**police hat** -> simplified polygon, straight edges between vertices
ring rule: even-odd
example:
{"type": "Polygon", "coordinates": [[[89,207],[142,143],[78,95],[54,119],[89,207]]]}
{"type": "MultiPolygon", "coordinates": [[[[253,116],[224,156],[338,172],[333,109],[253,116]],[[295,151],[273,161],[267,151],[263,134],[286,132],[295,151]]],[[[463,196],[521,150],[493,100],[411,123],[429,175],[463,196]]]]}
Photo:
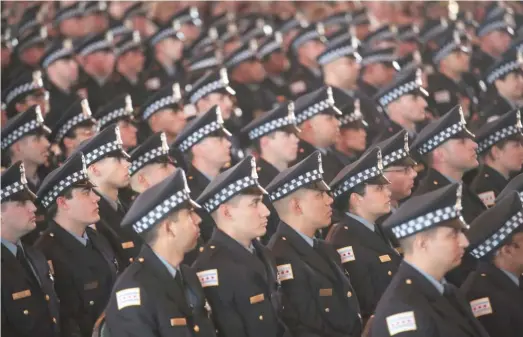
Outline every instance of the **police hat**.
{"type": "Polygon", "coordinates": [[[329,114],[339,116],[343,115],[336,105],[332,87],[328,86],[325,86],[314,91],[299,97],[295,102],[295,111],[296,121],[298,125],[315,116],[321,114],[329,114]]]}
{"type": "Polygon", "coordinates": [[[438,47],[434,51],[432,57],[433,62],[437,65],[439,62],[452,53],[456,51],[461,51],[466,53],[470,53],[471,49],[466,43],[462,36],[462,32],[456,29],[450,28],[444,33],[439,36],[437,40],[438,47]]]}
{"type": "Polygon", "coordinates": [[[19,102],[24,99],[28,96],[38,93],[45,93],[46,91],[44,87],[41,71],[37,70],[31,72],[25,71],[13,81],[13,83],[2,92],[3,98],[2,100],[5,105],[7,110],[13,110],[15,105],[19,102]]]}
{"type": "Polygon", "coordinates": [[[51,138],[55,143],[59,144],[68,132],[79,125],[90,124],[96,124],[96,120],[92,117],[92,113],[87,99],[79,99],[69,106],[69,107],[62,115],[52,114],[47,115],[45,121],[51,126],[52,130],[51,138]],[[53,122],[53,118],[55,117],[59,118],[57,122],[53,122]]]}
{"type": "Polygon", "coordinates": [[[17,115],[8,121],[1,131],[1,147],[2,151],[6,151],[9,147],[22,138],[28,135],[35,134],[40,134],[49,135],[52,131],[44,124],[44,120],[42,116],[40,107],[37,105],[32,106],[24,112],[17,115]]]}
{"type": "Polygon", "coordinates": [[[150,46],[154,46],[165,39],[170,38],[174,38],[183,41],[185,38],[184,34],[180,30],[180,25],[177,21],[170,23],[161,27],[149,38],[148,43],[150,46]]]}
{"type": "Polygon", "coordinates": [[[116,42],[115,47],[115,55],[118,57],[130,51],[135,50],[141,50],[142,46],[142,40],[139,31],[136,30],[129,33],[123,34],[121,38],[116,42]]]}
{"type": "Polygon", "coordinates": [[[26,177],[24,164],[20,161],[18,161],[4,171],[1,175],[0,203],[6,202],[10,200],[29,200],[33,201],[36,199],[36,195],[32,192],[28,186],[26,177]]]}
{"type": "Polygon", "coordinates": [[[164,132],[160,132],[152,135],[130,153],[130,159],[131,165],[129,169],[129,174],[132,176],[142,168],[149,164],[156,163],[169,163],[176,164],[169,153],[169,146],[164,132]]]}
{"type": "Polygon", "coordinates": [[[409,149],[409,133],[405,130],[403,130],[390,137],[380,142],[375,144],[375,146],[381,149],[383,165],[384,169],[390,166],[414,166],[418,163],[411,157],[409,149]]]}
{"type": "Polygon", "coordinates": [[[503,198],[508,195],[513,191],[515,191],[519,194],[522,201],[523,201],[523,173],[521,173],[516,176],[510,180],[503,190],[499,193],[496,199],[496,203],[497,202],[503,198]]]}
{"type": "Polygon", "coordinates": [[[361,111],[360,101],[359,98],[355,98],[343,90],[335,87],[332,88],[335,103],[336,101],[336,107],[338,107],[342,114],[337,117],[340,122],[340,128],[364,128],[368,127],[368,123],[364,119],[364,117],[361,111]]]}
{"type": "Polygon", "coordinates": [[[175,84],[165,86],[161,88],[151,96],[142,104],[139,115],[141,116],[141,120],[144,121],[148,120],[152,115],[163,109],[171,108],[176,107],[182,108],[182,104],[183,104],[181,91],[179,83],[173,83],[175,84]]]}
{"type": "Polygon", "coordinates": [[[85,37],[79,41],[75,48],[76,53],[81,56],[86,56],[93,53],[101,51],[113,51],[113,35],[109,32],[105,32],[107,33],[90,34],[85,37]]]}
{"type": "Polygon", "coordinates": [[[129,210],[121,222],[121,226],[127,228],[131,227],[138,234],[146,232],[161,222],[167,217],[174,212],[185,207],[200,208],[200,206],[190,198],[190,190],[187,183],[184,171],[181,169],[176,169],[174,173],[159,183],[146,190],[137,197],[129,210]]]}
{"type": "Polygon", "coordinates": [[[111,124],[120,120],[133,120],[134,116],[133,114],[134,110],[132,100],[130,94],[125,94],[117,97],[113,99],[98,109],[94,116],[95,119],[98,120],[98,126],[100,130],[104,129],[106,127],[111,124]]]}
{"type": "Polygon", "coordinates": [[[201,26],[202,22],[198,8],[194,6],[190,6],[176,12],[168,21],[171,22],[175,22],[180,25],[189,23],[194,25],[197,26],[201,26]]]}
{"type": "Polygon", "coordinates": [[[323,25],[320,21],[319,23],[309,25],[305,28],[301,29],[299,32],[290,43],[290,48],[295,51],[301,46],[306,43],[310,41],[317,40],[323,42],[327,42],[325,36],[325,30],[323,25]]]}
{"type": "Polygon", "coordinates": [[[53,63],[58,60],[63,59],[72,58],[74,54],[73,44],[71,39],[65,39],[61,40],[60,39],[53,41],[50,45],[45,51],[40,61],[41,68],[45,69],[53,63]]]}
{"type": "Polygon", "coordinates": [[[189,59],[187,64],[187,68],[189,72],[200,71],[216,71],[219,67],[223,65],[223,61],[224,59],[222,51],[218,49],[212,49],[207,51],[203,51],[193,56],[189,59]]]}
{"type": "Polygon", "coordinates": [[[128,153],[124,150],[119,128],[117,125],[113,124],[100,132],[91,138],[81,143],[75,151],[76,152],[84,153],[86,165],[88,166],[107,157],[115,156],[127,159],[131,158],[128,153]]]}
{"type": "Polygon", "coordinates": [[[268,185],[266,189],[272,201],[274,202],[281,199],[303,187],[316,183],[317,188],[324,191],[329,191],[330,189],[324,180],[323,176],[322,159],[320,151],[316,151],[293,166],[286,169],[278,174],[268,185]]]}
{"type": "Polygon", "coordinates": [[[15,54],[19,55],[26,49],[38,45],[44,46],[47,42],[48,34],[47,28],[44,26],[35,26],[31,32],[16,41],[18,41],[14,49],[15,54]]]}
{"type": "Polygon", "coordinates": [[[231,95],[235,95],[235,91],[229,86],[229,80],[226,68],[221,68],[219,71],[209,72],[202,76],[201,78],[191,85],[187,86],[186,90],[188,91],[187,95],[190,103],[195,104],[201,99],[214,92],[230,94],[231,95]]]}
{"type": "Polygon", "coordinates": [[[277,52],[283,52],[284,48],[283,43],[283,38],[281,32],[277,31],[271,35],[264,40],[260,45],[258,51],[258,57],[263,60],[269,57],[272,53],[277,52]]]}
{"type": "Polygon", "coordinates": [[[503,77],[512,72],[516,72],[523,73],[523,50],[518,50],[514,48],[506,51],[486,72],[485,79],[487,83],[491,85],[495,83],[495,81],[503,77]]]}
{"type": "Polygon", "coordinates": [[[476,141],[478,145],[478,149],[477,150],[478,154],[483,154],[489,149],[497,143],[507,139],[511,139],[515,138],[522,139],[523,135],[523,127],[521,121],[521,117],[519,109],[515,109],[503,115],[498,118],[483,125],[476,133],[476,141]]]}
{"type": "Polygon", "coordinates": [[[361,59],[361,65],[364,67],[371,64],[382,63],[387,65],[391,65],[393,67],[398,71],[401,69],[398,63],[398,56],[395,55],[395,48],[370,48],[360,53],[361,59]]]}
{"type": "Polygon", "coordinates": [[[498,30],[505,31],[513,36],[514,32],[515,24],[514,17],[512,13],[507,12],[505,13],[501,13],[498,15],[493,16],[489,18],[484,19],[480,24],[476,31],[476,36],[480,37],[484,36],[489,33],[498,30]]]}
{"type": "Polygon", "coordinates": [[[422,73],[421,69],[417,69],[406,74],[401,74],[390,84],[380,90],[373,98],[384,108],[404,95],[420,95],[423,97],[428,97],[428,92],[423,88],[422,77],[422,73]]]}
{"type": "Polygon", "coordinates": [[[287,103],[282,103],[270,111],[252,121],[241,130],[242,134],[247,134],[249,139],[252,141],[278,130],[287,130],[298,134],[300,131],[296,124],[296,119],[294,113],[294,102],[285,102],[287,103]]]}
{"type": "Polygon", "coordinates": [[[229,70],[233,69],[240,64],[246,61],[254,60],[258,59],[257,53],[258,49],[258,45],[257,40],[253,39],[246,42],[238,48],[231,53],[224,61],[225,67],[229,70]]]}
{"type": "Polygon", "coordinates": [[[325,51],[318,56],[317,59],[318,64],[323,66],[330,63],[343,57],[351,57],[359,61],[362,59],[358,51],[359,44],[359,40],[353,36],[351,36],[340,40],[335,43],[327,43],[325,51]]]}
{"type": "Polygon", "coordinates": [[[477,259],[483,259],[492,256],[501,247],[511,239],[513,235],[523,230],[523,206],[519,194],[513,191],[495,204],[496,205],[486,210],[476,217],[472,223],[466,235],[469,241],[468,253],[477,259]]]}

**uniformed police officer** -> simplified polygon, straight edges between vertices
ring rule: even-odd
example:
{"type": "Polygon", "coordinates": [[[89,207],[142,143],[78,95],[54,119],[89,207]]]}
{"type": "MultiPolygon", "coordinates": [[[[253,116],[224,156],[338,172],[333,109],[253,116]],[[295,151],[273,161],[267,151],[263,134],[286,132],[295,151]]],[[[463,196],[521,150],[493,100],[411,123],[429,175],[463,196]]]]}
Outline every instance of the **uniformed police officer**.
{"type": "Polygon", "coordinates": [[[404,259],[397,272],[378,304],[371,329],[371,337],[380,337],[400,335],[417,336],[478,336],[485,337],[489,335],[474,317],[464,297],[458,293],[457,288],[445,281],[444,277],[447,272],[459,265],[468,242],[462,231],[466,226],[461,220],[461,184],[455,183],[420,196],[409,199],[393,214],[384,222],[384,229],[393,238],[399,241],[404,253],[404,259]]]}
{"type": "Polygon", "coordinates": [[[174,173],[156,185],[143,192],[137,199],[122,222],[122,226],[132,230],[139,234],[145,242],[138,257],[119,278],[113,289],[106,311],[106,327],[111,336],[133,336],[137,335],[149,337],[188,335],[216,336],[215,329],[210,317],[210,309],[205,298],[203,290],[194,271],[182,263],[185,254],[194,248],[199,234],[199,224],[201,220],[194,210],[198,206],[191,198],[183,170],[177,168],[174,173]]]}
{"type": "MultiPolygon", "coordinates": [[[[393,248],[376,223],[378,218],[390,212],[390,198],[391,194],[387,187],[390,182],[383,176],[383,165],[380,148],[375,147],[370,150],[357,161],[343,169],[330,184],[334,198],[334,208],[339,214],[339,222],[333,225],[327,236],[327,241],[333,244],[340,256],[344,269],[349,276],[357,294],[364,321],[368,320],[374,311],[379,299],[387,287],[401,260],[400,256],[393,248]]],[[[403,158],[408,156],[404,153],[403,158]]]]}
{"type": "Polygon", "coordinates": [[[256,336],[291,336],[280,316],[282,308],[279,282],[275,263],[268,250],[255,239],[264,235],[266,231],[267,218],[269,211],[262,201],[262,195],[266,193],[258,183],[254,158],[250,156],[219,175],[210,183],[197,200],[213,218],[217,226],[211,238],[193,266],[198,272],[198,276],[213,311],[215,323],[220,335],[225,337],[256,336]]]}
{"type": "Polygon", "coordinates": [[[61,166],[49,174],[44,180],[37,194],[38,202],[46,209],[49,220],[48,228],[36,242],[35,247],[43,252],[49,263],[53,265],[55,276],[55,289],[60,300],[60,315],[62,322],[61,331],[64,336],[91,336],[95,321],[105,308],[119,268],[115,254],[106,239],[89,226],[100,220],[98,205],[99,197],[94,193],[92,184],[88,178],[82,153],[76,153],[61,166]]]}
{"type": "Polygon", "coordinates": [[[122,269],[131,263],[140,250],[141,241],[135,233],[119,226],[127,210],[119,200],[119,190],[129,186],[130,179],[129,172],[130,165],[129,161],[130,157],[123,148],[119,127],[113,124],[79,146],[77,151],[83,153],[85,157],[88,175],[90,180],[95,186],[94,191],[100,198],[98,203],[100,219],[96,224],[96,228],[109,242],[113,250],[117,255],[122,269]]]}
{"type": "Polygon", "coordinates": [[[469,275],[461,288],[469,302],[475,317],[479,320],[491,336],[510,337],[516,337],[523,328],[523,296],[521,276],[523,272],[522,252],[523,246],[523,207],[518,192],[512,191],[494,206],[476,218],[466,234],[470,242],[468,253],[480,261],[476,270],[469,275]]]}
{"type": "Polygon", "coordinates": [[[23,162],[17,162],[1,174],[1,205],[2,227],[1,239],[2,245],[2,333],[7,336],[37,336],[56,337],[60,336],[59,301],[54,289],[52,264],[47,264],[46,259],[42,253],[20,241],[21,237],[35,229],[35,214],[36,208],[34,204],[36,197],[27,184],[23,162]]]}
{"type": "Polygon", "coordinates": [[[330,245],[314,237],[317,230],[327,227],[331,221],[333,199],[328,193],[329,187],[323,180],[323,172],[320,152],[316,151],[301,162],[283,171],[266,187],[281,220],[276,233],[272,237],[268,247],[273,254],[277,264],[279,278],[281,282],[285,300],[283,318],[294,335],[320,336],[361,336],[362,324],[358,301],[349,279],[344,273],[339,256],[330,245]]]}
{"type": "Polygon", "coordinates": [[[263,82],[263,86],[268,89],[277,96],[278,101],[282,101],[288,99],[292,96],[287,83],[286,73],[290,67],[290,62],[284,50],[283,39],[282,33],[280,31],[276,31],[270,36],[259,46],[258,55],[267,74],[263,82]]]}
{"type": "Polygon", "coordinates": [[[487,208],[494,205],[496,197],[504,188],[508,182],[511,175],[520,171],[523,164],[523,159],[522,130],[521,119],[519,110],[514,110],[505,114],[497,119],[487,123],[483,127],[478,130],[476,139],[478,144],[478,154],[483,157],[483,162],[477,174],[470,187],[472,191],[478,195],[487,208]]]}
{"type": "Polygon", "coordinates": [[[394,53],[394,48],[373,48],[361,52],[361,63],[360,61],[361,69],[357,84],[359,90],[369,97],[373,97],[381,88],[389,84],[400,69],[398,63],[398,57],[394,53]]]}
{"type": "Polygon", "coordinates": [[[42,77],[41,71],[37,70],[33,71],[27,71],[17,76],[16,80],[11,81],[11,85],[3,90],[2,95],[2,101],[6,106],[6,110],[8,118],[12,118],[19,113],[26,111],[30,107],[34,105],[39,105],[43,116],[45,116],[49,111],[47,96],[42,77]]]}
{"type": "Polygon", "coordinates": [[[300,97],[295,102],[295,107],[296,123],[301,131],[299,134],[300,141],[298,145],[298,157],[293,163],[297,163],[317,150],[322,153],[325,172],[324,176],[326,181],[330,181],[343,168],[343,164],[332,152],[330,148],[335,142],[339,134],[340,121],[338,119],[342,114],[336,105],[332,87],[323,87],[300,97]]]}

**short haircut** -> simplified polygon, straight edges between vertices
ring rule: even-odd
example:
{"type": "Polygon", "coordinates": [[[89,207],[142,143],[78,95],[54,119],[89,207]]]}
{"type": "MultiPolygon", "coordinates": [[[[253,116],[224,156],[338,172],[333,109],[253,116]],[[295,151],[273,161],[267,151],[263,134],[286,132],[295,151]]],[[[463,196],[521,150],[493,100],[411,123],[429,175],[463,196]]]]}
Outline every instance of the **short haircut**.
{"type": "Polygon", "coordinates": [[[365,196],[366,192],[366,188],[367,184],[363,183],[355,186],[349,192],[338,198],[334,200],[334,207],[339,210],[342,211],[349,211],[350,207],[350,198],[353,193],[355,193],[362,196],[365,196]]]}

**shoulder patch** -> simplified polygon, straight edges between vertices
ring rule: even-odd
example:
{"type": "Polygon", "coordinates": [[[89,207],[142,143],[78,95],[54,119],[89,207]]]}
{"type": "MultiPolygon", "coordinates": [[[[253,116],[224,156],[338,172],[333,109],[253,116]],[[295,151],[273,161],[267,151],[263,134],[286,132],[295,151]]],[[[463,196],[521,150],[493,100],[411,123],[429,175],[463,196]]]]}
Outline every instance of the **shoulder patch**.
{"type": "Polygon", "coordinates": [[[479,197],[486,207],[490,207],[494,205],[496,197],[495,196],[494,191],[490,191],[486,192],[478,194],[479,197]]]}
{"type": "Polygon", "coordinates": [[[438,91],[434,93],[434,100],[438,103],[449,103],[451,99],[450,94],[451,93],[447,90],[441,90],[443,91],[438,91]]]}
{"type": "Polygon", "coordinates": [[[352,246],[348,246],[338,249],[337,250],[337,251],[341,258],[341,262],[344,263],[352,261],[356,260],[355,259],[355,258],[352,246]]]}
{"type": "Polygon", "coordinates": [[[300,80],[301,81],[297,81],[290,84],[290,89],[292,93],[297,94],[304,92],[306,90],[306,86],[305,82],[300,80]]]}
{"type": "Polygon", "coordinates": [[[197,273],[197,275],[203,288],[208,287],[214,286],[218,286],[219,284],[218,272],[217,269],[210,269],[212,270],[208,270],[202,271],[197,273]]]}
{"type": "Polygon", "coordinates": [[[293,275],[292,265],[290,264],[286,264],[282,265],[278,265],[277,267],[278,273],[278,277],[280,281],[283,281],[290,280],[294,278],[293,275]]]}
{"type": "Polygon", "coordinates": [[[130,288],[122,290],[116,292],[116,295],[118,310],[122,310],[124,308],[132,306],[141,306],[140,288],[136,287],[137,288],[130,288]]]}
{"type": "Polygon", "coordinates": [[[157,77],[156,77],[148,79],[145,83],[145,87],[149,90],[157,90],[159,87],[160,89],[160,79],[157,77]]]}
{"type": "Polygon", "coordinates": [[[389,331],[390,336],[394,336],[394,335],[402,332],[411,331],[416,331],[417,329],[414,313],[413,311],[404,312],[386,317],[387,326],[389,331]]]}
{"type": "Polygon", "coordinates": [[[470,302],[471,308],[473,313],[476,318],[485,315],[492,314],[493,312],[490,301],[489,297],[485,297],[483,298],[477,299],[470,302]]]}

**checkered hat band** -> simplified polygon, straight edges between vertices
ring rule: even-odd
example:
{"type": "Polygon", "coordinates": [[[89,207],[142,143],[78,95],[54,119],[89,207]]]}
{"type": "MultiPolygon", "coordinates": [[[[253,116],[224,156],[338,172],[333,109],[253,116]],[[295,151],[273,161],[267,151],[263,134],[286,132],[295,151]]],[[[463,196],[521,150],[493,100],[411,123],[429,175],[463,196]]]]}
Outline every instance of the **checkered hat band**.
{"type": "Polygon", "coordinates": [[[211,58],[204,59],[198,62],[196,62],[192,64],[189,66],[189,70],[193,71],[196,70],[205,69],[217,66],[218,65],[218,61],[215,57],[211,57],[211,58]]]}
{"type": "Polygon", "coordinates": [[[218,130],[222,127],[220,123],[213,121],[212,123],[208,124],[197,130],[188,136],[185,140],[180,143],[179,148],[181,152],[187,152],[191,147],[210,134],[218,130]]]}
{"type": "Polygon", "coordinates": [[[331,51],[325,54],[318,58],[318,63],[322,65],[328,64],[329,63],[342,57],[349,56],[353,54],[356,50],[351,46],[345,46],[338,48],[331,51]]]}
{"type": "Polygon", "coordinates": [[[120,25],[110,29],[108,30],[115,36],[123,34],[130,32],[132,32],[132,30],[124,25],[120,25]]]}
{"type": "Polygon", "coordinates": [[[24,189],[25,185],[20,182],[15,182],[14,184],[3,187],[4,188],[0,190],[0,201],[2,201],[7,198],[14,194],[18,193],[24,189]]]}
{"type": "Polygon", "coordinates": [[[80,113],[65,123],[59,130],[55,138],[55,142],[58,143],[62,140],[65,135],[69,131],[74,127],[79,124],[87,120],[91,120],[91,116],[87,116],[82,113],[80,113]]]}
{"type": "Polygon", "coordinates": [[[510,126],[497,131],[490,135],[483,141],[478,144],[477,152],[482,153],[500,141],[518,133],[521,133],[521,129],[514,125],[510,126]]]}
{"type": "Polygon", "coordinates": [[[37,20],[30,20],[18,28],[18,34],[21,35],[22,35],[25,30],[30,28],[38,24],[37,20]]]}
{"type": "Polygon", "coordinates": [[[341,126],[343,126],[355,121],[360,120],[362,120],[362,115],[356,114],[350,114],[348,115],[344,115],[338,119],[340,122],[341,126]]]}
{"type": "Polygon", "coordinates": [[[319,37],[319,33],[316,31],[311,31],[305,34],[304,34],[298,38],[293,42],[292,47],[295,49],[299,47],[303,44],[311,40],[315,39],[319,37]]]}
{"type": "Polygon", "coordinates": [[[453,40],[452,42],[446,45],[442,48],[433,56],[433,60],[435,64],[437,64],[445,57],[458,48],[458,46],[453,40]]]}
{"type": "Polygon", "coordinates": [[[62,192],[67,188],[71,186],[77,182],[83,180],[88,180],[88,177],[84,171],[85,170],[81,170],[76,172],[55,184],[52,189],[45,194],[42,198],[41,202],[43,206],[47,208],[54,202],[61,192],[62,192]]]}
{"type": "Polygon", "coordinates": [[[386,167],[390,164],[397,161],[402,159],[408,156],[409,154],[404,150],[406,149],[398,149],[400,150],[393,151],[393,152],[389,154],[384,156],[382,162],[383,162],[383,166],[386,167]]]}
{"type": "Polygon", "coordinates": [[[365,42],[368,44],[373,42],[376,41],[384,40],[393,38],[394,37],[394,33],[392,31],[388,30],[385,30],[373,36],[367,41],[365,42]]]}
{"type": "Polygon", "coordinates": [[[520,211],[514,215],[498,230],[482,243],[475,248],[470,252],[471,255],[478,259],[483,257],[499,247],[506,238],[519,227],[523,224],[523,213],[520,211]]]}
{"type": "Polygon", "coordinates": [[[275,201],[280,199],[297,190],[303,186],[319,180],[323,179],[322,173],[317,169],[315,169],[297,177],[279,187],[275,192],[270,194],[271,201],[275,201]]]}
{"type": "Polygon", "coordinates": [[[262,58],[281,48],[281,44],[280,43],[276,41],[273,41],[265,45],[260,48],[259,53],[260,58],[262,58]]]}
{"type": "Polygon", "coordinates": [[[18,45],[19,50],[21,51],[28,47],[28,46],[32,46],[34,44],[46,41],[45,39],[40,36],[36,36],[32,38],[21,42],[18,45]]]}
{"type": "Polygon", "coordinates": [[[290,125],[294,125],[293,121],[286,116],[278,119],[272,120],[254,129],[249,132],[249,139],[252,140],[257,139],[269,133],[282,128],[290,125]]]}
{"type": "Polygon", "coordinates": [[[136,222],[133,226],[133,230],[137,233],[141,233],[145,231],[156,224],[159,220],[163,218],[173,211],[176,207],[190,199],[190,196],[188,192],[184,190],[177,192],[150,211],[136,222]]]}
{"type": "Polygon", "coordinates": [[[159,148],[152,149],[136,159],[136,160],[132,161],[132,163],[129,169],[129,174],[132,175],[153,160],[159,157],[167,155],[167,154],[163,149],[162,147],[157,147],[159,148]]]}
{"type": "Polygon", "coordinates": [[[79,52],[81,56],[85,56],[103,49],[111,48],[112,47],[112,43],[106,40],[101,40],[103,41],[98,41],[89,45],[88,45],[83,49],[79,52]]]}
{"type": "Polygon", "coordinates": [[[447,26],[445,25],[437,25],[430,30],[425,33],[421,37],[422,42],[425,43],[431,40],[437,36],[441,33],[443,33],[447,28],[447,26]]]}
{"type": "Polygon", "coordinates": [[[238,64],[255,56],[255,54],[250,50],[244,50],[236,55],[226,63],[226,67],[229,67],[234,66],[238,64]]]}
{"type": "Polygon", "coordinates": [[[7,137],[3,140],[2,141],[1,146],[2,150],[4,150],[10,146],[15,142],[21,138],[28,133],[36,129],[41,127],[41,124],[36,121],[37,120],[33,120],[29,122],[28,122],[16,129],[14,131],[7,135],[7,137]]]}
{"type": "Polygon", "coordinates": [[[362,58],[361,65],[364,66],[371,64],[377,63],[381,63],[390,62],[396,61],[396,57],[394,55],[390,54],[375,54],[377,55],[373,55],[367,56],[362,58]]]}
{"type": "Polygon", "coordinates": [[[142,46],[141,45],[141,43],[133,41],[129,41],[129,42],[123,45],[119,48],[116,50],[116,54],[121,55],[130,50],[134,48],[142,46]]]}
{"type": "Polygon", "coordinates": [[[258,185],[258,181],[250,176],[247,176],[231,184],[222,189],[216,194],[202,205],[208,211],[206,212],[212,213],[216,209],[223,203],[236,195],[240,192],[252,186],[258,185]]]}
{"type": "Polygon", "coordinates": [[[225,85],[221,79],[216,81],[208,83],[197,90],[190,96],[190,100],[192,104],[195,104],[197,101],[211,93],[212,93],[223,88],[225,88],[225,85]]]}
{"type": "Polygon", "coordinates": [[[384,107],[402,96],[407,94],[418,89],[419,88],[419,84],[415,81],[411,81],[403,84],[400,86],[393,89],[383,96],[379,98],[379,101],[380,105],[384,106],[384,107]]]}
{"type": "Polygon", "coordinates": [[[58,15],[55,19],[56,22],[59,23],[63,21],[74,17],[81,16],[83,15],[83,12],[78,8],[72,8],[71,10],[65,11],[58,15]]]}
{"type": "Polygon", "coordinates": [[[338,186],[334,191],[334,197],[337,197],[348,191],[359,184],[369,180],[383,173],[377,166],[372,166],[374,167],[369,168],[350,177],[338,186]]]}
{"type": "Polygon", "coordinates": [[[423,155],[429,152],[456,134],[464,130],[464,125],[460,123],[456,123],[449,127],[438,133],[434,136],[426,141],[418,150],[419,154],[423,155]]]}
{"type": "Polygon", "coordinates": [[[132,112],[131,112],[124,108],[120,108],[111,112],[99,119],[99,128],[101,129],[115,120],[121,117],[128,117],[132,116],[132,112]]]}
{"type": "Polygon", "coordinates": [[[86,165],[89,165],[94,162],[106,155],[106,154],[117,151],[122,151],[123,149],[121,144],[115,141],[113,142],[107,143],[98,148],[97,148],[90,152],[89,153],[85,153],[85,157],[86,165]]]}
{"type": "Polygon", "coordinates": [[[505,63],[500,67],[497,68],[493,71],[487,76],[487,83],[491,84],[501,77],[509,73],[518,69],[520,69],[520,65],[517,60],[513,60],[513,61],[505,63]]]}
{"type": "Polygon", "coordinates": [[[499,21],[495,21],[490,24],[484,26],[478,30],[477,35],[479,37],[481,37],[493,31],[498,30],[505,29],[508,27],[507,23],[503,20],[499,21]]]}
{"type": "Polygon", "coordinates": [[[61,49],[54,52],[47,56],[47,57],[42,63],[42,68],[46,68],[51,64],[56,61],[60,59],[71,55],[71,50],[67,49],[61,49]]]}
{"type": "Polygon", "coordinates": [[[332,107],[332,106],[328,100],[324,100],[314,104],[310,106],[302,112],[298,114],[296,114],[296,120],[297,124],[300,124],[316,115],[321,113],[326,110],[332,107]]]}
{"type": "Polygon", "coordinates": [[[11,102],[19,96],[31,91],[34,90],[42,88],[38,85],[32,81],[31,82],[25,83],[15,88],[7,94],[5,101],[5,104],[9,105],[11,102]]]}
{"type": "Polygon", "coordinates": [[[156,44],[164,39],[168,38],[172,36],[176,36],[177,32],[174,29],[170,28],[165,30],[156,36],[151,40],[151,44],[153,45],[157,45],[156,44]]]}
{"type": "Polygon", "coordinates": [[[152,115],[165,107],[176,103],[174,96],[171,93],[169,96],[165,96],[149,105],[145,110],[142,117],[144,121],[145,120],[146,120],[152,115]]]}
{"type": "Polygon", "coordinates": [[[426,214],[413,219],[392,228],[392,233],[396,239],[401,239],[405,237],[409,236],[422,231],[432,226],[434,226],[442,222],[456,218],[460,217],[460,212],[453,206],[449,206],[444,208],[433,211],[426,214]]]}

